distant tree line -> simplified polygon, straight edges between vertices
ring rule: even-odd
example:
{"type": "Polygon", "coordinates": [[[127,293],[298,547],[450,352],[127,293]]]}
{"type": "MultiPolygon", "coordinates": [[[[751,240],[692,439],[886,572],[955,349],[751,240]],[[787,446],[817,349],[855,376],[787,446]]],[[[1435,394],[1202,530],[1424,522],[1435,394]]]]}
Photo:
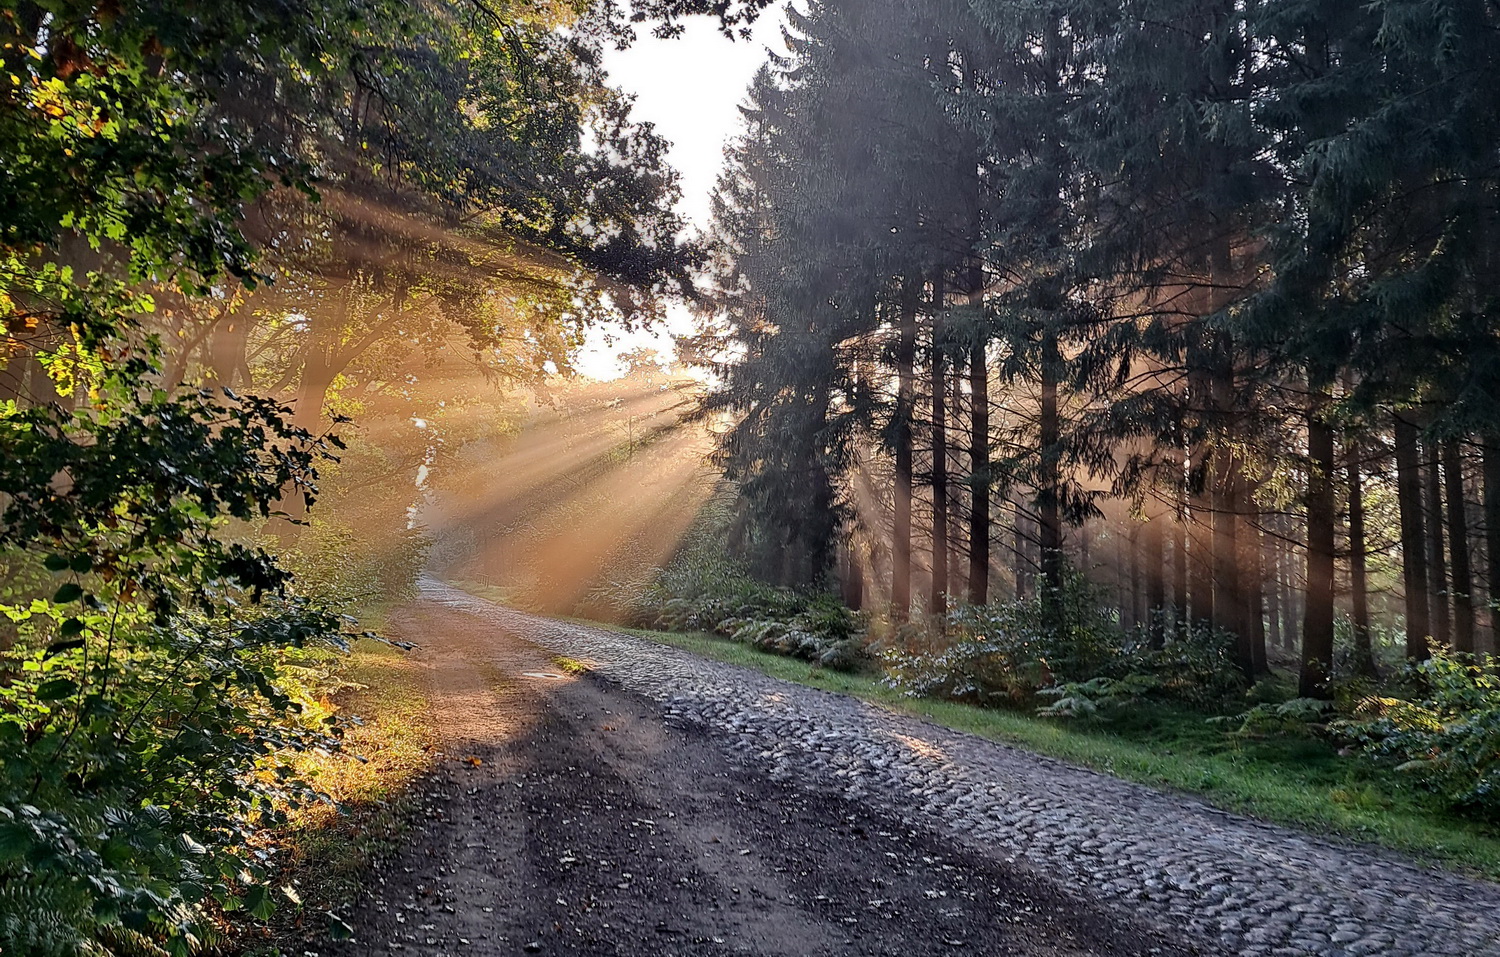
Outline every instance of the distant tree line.
{"type": "Polygon", "coordinates": [[[1071,565],[1112,595],[1119,619],[1161,641],[1197,622],[1234,634],[1238,665],[1249,677],[1266,671],[1269,646],[1294,651],[1305,696],[1327,694],[1341,611],[1353,669],[1375,669],[1372,631],[1399,628],[1407,657],[1424,657],[1431,637],[1463,653],[1495,648],[1500,558],[1500,7],[1482,0],[1265,0],[1249,3],[1190,0],[872,0],[858,4],[817,0],[789,13],[788,52],[756,76],[716,196],[712,251],[714,287],[698,352],[720,372],[711,408],[730,413],[719,456],[743,495],[734,542],[767,579],[813,584],[835,569],[850,603],[942,614],[953,602],[1057,594],[1071,565]]]}

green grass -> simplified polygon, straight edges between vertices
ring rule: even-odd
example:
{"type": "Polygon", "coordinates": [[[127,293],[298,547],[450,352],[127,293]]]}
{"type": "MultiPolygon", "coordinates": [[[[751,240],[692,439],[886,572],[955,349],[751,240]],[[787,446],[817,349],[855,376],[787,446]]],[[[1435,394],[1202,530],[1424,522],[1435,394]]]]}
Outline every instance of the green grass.
{"type": "MultiPolygon", "coordinates": [[[[336,670],[338,689],[330,702],[341,715],[357,716],[361,723],[347,728],[342,755],[300,755],[295,764],[317,787],[338,802],[338,807],[319,804],[295,811],[286,827],[269,838],[289,852],[289,862],[281,883],[296,886],[302,906],[282,906],[263,931],[264,941],[242,941],[248,954],[301,953],[309,931],[316,937],[327,922],[322,911],[343,912],[368,879],[372,860],[393,850],[405,835],[417,804],[409,785],[433,763],[435,740],[424,682],[415,662],[403,650],[381,642],[361,639],[336,670]]],[[[363,621],[361,626],[379,626],[379,615],[363,621]]]]}
{"type": "Polygon", "coordinates": [[[878,675],[835,672],[713,636],[621,629],[704,657],[752,668],[770,676],[850,696],[955,729],[1038,752],[1146,785],[1193,794],[1218,807],[1323,834],[1333,834],[1403,852],[1419,860],[1490,879],[1500,878],[1500,831],[1493,825],[1456,815],[1430,795],[1391,781],[1392,771],[1357,758],[1341,756],[1329,742],[1309,737],[1242,738],[1208,725],[1202,714],[1145,706],[1107,725],[1071,723],[949,701],[911,698],[883,684],[878,675]]]}

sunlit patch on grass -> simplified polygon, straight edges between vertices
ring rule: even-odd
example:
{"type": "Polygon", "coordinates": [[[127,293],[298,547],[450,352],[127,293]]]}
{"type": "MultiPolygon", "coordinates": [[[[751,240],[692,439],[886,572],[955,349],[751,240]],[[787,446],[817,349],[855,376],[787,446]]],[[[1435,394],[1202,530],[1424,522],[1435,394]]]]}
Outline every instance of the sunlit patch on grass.
{"type": "Polygon", "coordinates": [[[295,811],[284,831],[274,837],[288,855],[284,881],[300,899],[284,907],[272,923],[275,934],[296,936],[304,921],[322,928],[321,911],[343,909],[363,884],[373,860],[393,849],[404,833],[415,799],[409,787],[431,767],[437,753],[420,666],[401,649],[367,639],[357,644],[339,672],[342,690],[324,704],[350,721],[341,753],[304,755],[298,759],[299,770],[335,803],[310,805],[295,811]]]}

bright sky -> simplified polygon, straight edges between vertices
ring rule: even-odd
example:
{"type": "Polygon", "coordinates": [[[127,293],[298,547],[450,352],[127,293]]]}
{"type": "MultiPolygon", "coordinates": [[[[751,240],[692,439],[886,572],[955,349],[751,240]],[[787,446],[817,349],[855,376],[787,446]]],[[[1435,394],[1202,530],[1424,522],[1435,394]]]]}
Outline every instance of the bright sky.
{"type": "MultiPolygon", "coordinates": [[[[631,49],[607,52],[604,63],[616,87],[636,96],[635,117],[651,123],[672,145],[668,160],[680,172],[683,197],[678,207],[692,227],[707,228],[710,218],[710,197],[722,164],[724,144],[739,130],[740,115],[737,109],[754,74],[764,60],[767,47],[783,52],[781,3],[761,14],[751,41],[726,39],[706,18],[692,18],[681,37],[669,40],[656,39],[645,30],[631,49]]],[[[606,330],[592,330],[576,364],[580,372],[595,378],[610,379],[622,373],[614,356],[640,346],[655,348],[665,356],[672,354],[672,333],[690,332],[693,320],[684,308],[673,307],[667,328],[651,333],[624,333],[613,329],[614,343],[605,342],[606,330]]]]}

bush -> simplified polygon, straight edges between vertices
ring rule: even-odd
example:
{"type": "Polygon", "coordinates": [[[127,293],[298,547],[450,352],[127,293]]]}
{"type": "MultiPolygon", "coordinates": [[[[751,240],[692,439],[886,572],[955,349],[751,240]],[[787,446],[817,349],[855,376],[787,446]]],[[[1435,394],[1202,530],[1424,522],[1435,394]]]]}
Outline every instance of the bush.
{"type": "Polygon", "coordinates": [[[371,522],[359,527],[345,521],[313,518],[290,546],[279,549],[278,559],[295,575],[300,590],[351,614],[381,605],[409,600],[416,595],[416,580],[427,559],[428,542],[422,530],[405,528],[400,516],[382,516],[385,521],[371,522]]]}
{"type": "Polygon", "coordinates": [[[1097,677],[1084,682],[1072,682],[1041,689],[1040,694],[1055,699],[1052,703],[1038,709],[1038,715],[1048,717],[1089,717],[1137,703],[1160,691],[1163,682],[1157,675],[1134,673],[1121,678],[1097,677]]]}
{"type": "Polygon", "coordinates": [[[610,609],[624,621],[639,627],[678,631],[703,631],[748,644],[765,651],[811,661],[832,669],[853,670],[865,661],[863,620],[831,595],[765,584],[751,577],[740,563],[715,552],[710,535],[700,533],[664,568],[652,568],[640,575],[609,583],[594,590],[587,600],[590,607],[610,609]]]}
{"type": "Polygon", "coordinates": [[[1153,649],[1142,632],[1125,632],[1107,611],[1095,588],[1081,574],[1069,573],[1054,608],[1048,608],[1040,597],[978,606],[960,606],[947,616],[942,635],[925,641],[938,647],[912,649],[922,639],[898,635],[897,647],[884,653],[889,669],[888,684],[914,697],[942,697],[1017,708],[1038,707],[1044,699],[1053,699],[1039,711],[1048,716],[1105,716],[1113,709],[1145,698],[1174,701],[1196,707],[1214,707],[1244,686],[1232,657],[1232,641],[1223,633],[1197,628],[1169,637],[1162,649],[1153,649]]]}
{"type": "Polygon", "coordinates": [[[220,912],[240,909],[263,918],[274,904],[267,866],[252,841],[258,825],[281,822],[288,807],[315,798],[287,764],[291,752],[336,745],[335,725],[299,694],[286,649],[341,642],[337,617],[288,595],[289,575],[264,551],[227,535],[230,524],[264,519],[288,488],[310,488],[315,458],[308,435],[285,424],[280,408],[266,401],[157,393],[116,397],[119,406],[68,413],[0,405],[5,450],[0,465],[5,507],[0,526],[0,950],[35,957],[112,953],[188,954],[213,938],[220,912]]]}
{"type": "Polygon", "coordinates": [[[1279,702],[1263,702],[1240,714],[1209,719],[1210,724],[1228,729],[1239,737],[1256,737],[1295,734],[1305,735],[1324,730],[1328,721],[1337,711],[1335,703],[1327,700],[1301,697],[1279,702]]]}
{"type": "Polygon", "coordinates": [[[1334,726],[1372,759],[1395,763],[1397,771],[1411,775],[1422,786],[1441,795],[1455,806],[1495,813],[1500,810],[1500,678],[1495,677],[1496,660],[1486,655],[1476,661],[1436,647],[1428,660],[1408,666],[1405,679],[1413,690],[1407,698],[1371,696],[1360,703],[1354,716],[1334,726]]]}

